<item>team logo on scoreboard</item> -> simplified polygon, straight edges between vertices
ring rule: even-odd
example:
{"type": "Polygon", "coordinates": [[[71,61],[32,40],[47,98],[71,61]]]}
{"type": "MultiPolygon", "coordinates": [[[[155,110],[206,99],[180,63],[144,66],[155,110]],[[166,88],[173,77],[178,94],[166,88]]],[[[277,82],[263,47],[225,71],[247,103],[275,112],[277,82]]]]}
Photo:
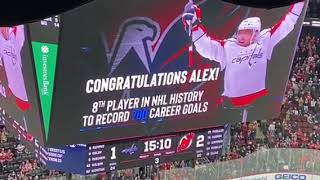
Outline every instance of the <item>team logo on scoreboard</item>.
{"type": "Polygon", "coordinates": [[[124,149],[121,151],[123,154],[127,154],[131,155],[135,153],[138,149],[138,147],[134,144],[133,144],[128,148],[124,149]]]}
{"type": "Polygon", "coordinates": [[[180,152],[188,150],[191,146],[194,138],[195,137],[195,133],[189,133],[185,135],[180,139],[179,144],[177,148],[177,152],[180,152]]]}

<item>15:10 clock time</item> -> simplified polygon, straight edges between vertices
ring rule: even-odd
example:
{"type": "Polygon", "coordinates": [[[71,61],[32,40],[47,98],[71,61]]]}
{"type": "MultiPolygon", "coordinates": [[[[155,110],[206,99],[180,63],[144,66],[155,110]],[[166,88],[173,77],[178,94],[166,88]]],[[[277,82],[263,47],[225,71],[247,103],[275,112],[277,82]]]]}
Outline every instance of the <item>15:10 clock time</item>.
{"type": "Polygon", "coordinates": [[[168,150],[172,148],[172,140],[171,138],[167,138],[165,139],[154,140],[146,141],[144,143],[144,153],[153,152],[158,150],[162,151],[163,150],[168,150]]]}

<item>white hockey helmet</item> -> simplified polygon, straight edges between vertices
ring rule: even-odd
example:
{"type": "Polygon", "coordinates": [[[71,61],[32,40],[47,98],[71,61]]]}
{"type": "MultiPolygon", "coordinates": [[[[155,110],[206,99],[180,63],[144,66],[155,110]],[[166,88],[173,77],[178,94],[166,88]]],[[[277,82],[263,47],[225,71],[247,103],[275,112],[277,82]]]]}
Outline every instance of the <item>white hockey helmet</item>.
{"type": "Polygon", "coordinates": [[[252,17],[245,19],[242,21],[238,27],[238,29],[237,33],[241,30],[252,30],[253,32],[250,42],[250,44],[254,42],[255,40],[256,35],[260,33],[261,29],[261,21],[259,17],[252,17]]]}
{"type": "Polygon", "coordinates": [[[251,18],[244,19],[240,24],[238,27],[238,31],[241,30],[245,30],[250,29],[255,31],[253,32],[260,32],[261,28],[261,21],[259,17],[249,17],[251,18]]]}

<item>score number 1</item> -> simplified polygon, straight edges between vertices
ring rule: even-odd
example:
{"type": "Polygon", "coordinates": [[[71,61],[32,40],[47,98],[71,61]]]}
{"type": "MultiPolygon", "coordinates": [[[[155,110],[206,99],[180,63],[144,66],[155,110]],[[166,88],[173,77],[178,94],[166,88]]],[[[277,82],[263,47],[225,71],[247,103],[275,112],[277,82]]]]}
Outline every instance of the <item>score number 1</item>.
{"type": "Polygon", "coordinates": [[[112,147],[111,150],[111,155],[110,159],[112,160],[116,160],[116,147],[112,147]]]}

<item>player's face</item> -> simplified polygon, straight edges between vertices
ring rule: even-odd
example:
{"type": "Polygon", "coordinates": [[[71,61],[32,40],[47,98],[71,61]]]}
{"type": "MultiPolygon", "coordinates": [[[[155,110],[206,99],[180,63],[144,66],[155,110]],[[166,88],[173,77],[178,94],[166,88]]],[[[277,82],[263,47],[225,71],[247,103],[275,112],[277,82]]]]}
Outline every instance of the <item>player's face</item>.
{"type": "Polygon", "coordinates": [[[239,30],[237,36],[237,41],[240,46],[244,46],[245,47],[250,45],[250,41],[251,41],[253,35],[253,31],[251,30],[239,30]]]}

